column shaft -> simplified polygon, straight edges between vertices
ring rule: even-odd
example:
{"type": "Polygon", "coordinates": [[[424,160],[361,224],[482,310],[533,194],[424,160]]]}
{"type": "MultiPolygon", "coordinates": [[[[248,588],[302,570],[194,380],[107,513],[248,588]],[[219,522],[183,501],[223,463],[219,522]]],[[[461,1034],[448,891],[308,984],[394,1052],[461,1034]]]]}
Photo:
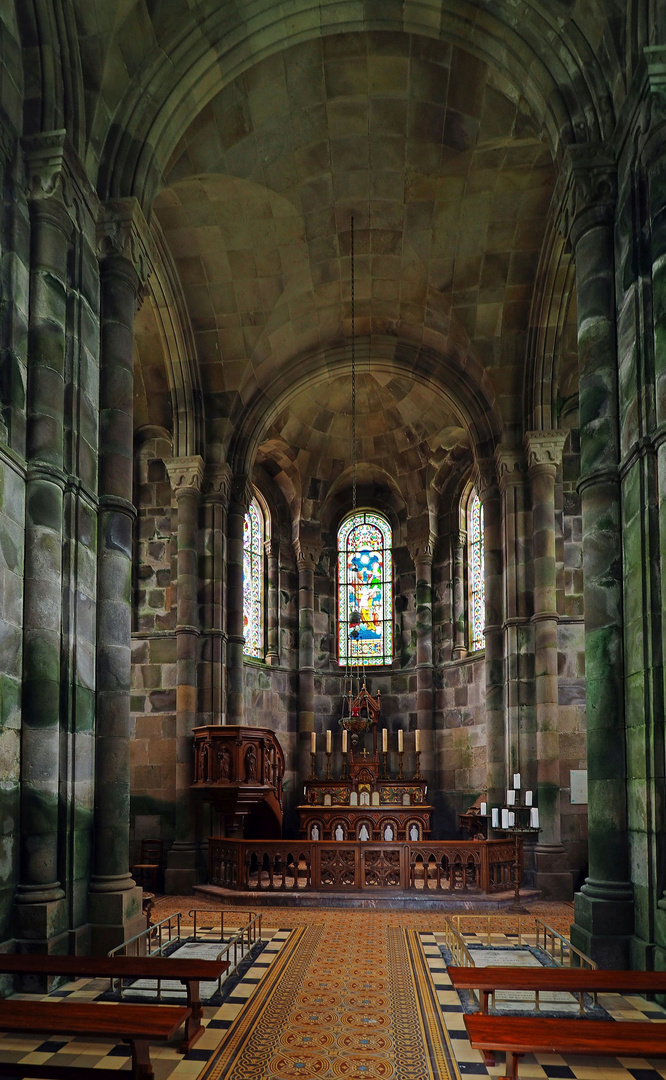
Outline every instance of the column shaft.
{"type": "Polygon", "coordinates": [[[277,665],[279,661],[279,641],[278,637],[279,627],[278,612],[279,590],[278,584],[279,574],[279,544],[277,540],[269,539],[265,545],[267,561],[267,601],[266,605],[267,617],[267,641],[266,662],[271,665],[277,665]]]}
{"type": "Polygon", "coordinates": [[[455,534],[452,547],[452,556],[453,578],[452,582],[453,602],[453,630],[454,636],[453,659],[462,659],[467,655],[466,634],[466,628],[465,575],[464,571],[467,542],[467,533],[462,530],[455,534]]]}
{"type": "Polygon", "coordinates": [[[503,631],[502,546],[500,493],[495,480],[493,462],[485,460],[477,463],[477,491],[483,508],[484,522],[484,554],[486,622],[485,627],[485,669],[487,736],[487,797],[489,804],[503,802],[506,778],[504,673],[503,631]]]}

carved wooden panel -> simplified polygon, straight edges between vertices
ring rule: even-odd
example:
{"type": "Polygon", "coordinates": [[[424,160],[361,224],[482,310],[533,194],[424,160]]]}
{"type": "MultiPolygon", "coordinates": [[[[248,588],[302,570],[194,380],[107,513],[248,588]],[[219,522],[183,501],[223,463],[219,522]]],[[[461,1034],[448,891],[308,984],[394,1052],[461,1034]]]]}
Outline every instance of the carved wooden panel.
{"type": "Polygon", "coordinates": [[[357,887],[357,850],[340,847],[334,848],[321,848],[319,853],[320,857],[319,868],[319,882],[322,887],[340,889],[357,887]]]}
{"type": "Polygon", "coordinates": [[[401,887],[401,851],[397,850],[391,851],[384,849],[363,849],[362,854],[362,887],[395,888],[401,887]]]}

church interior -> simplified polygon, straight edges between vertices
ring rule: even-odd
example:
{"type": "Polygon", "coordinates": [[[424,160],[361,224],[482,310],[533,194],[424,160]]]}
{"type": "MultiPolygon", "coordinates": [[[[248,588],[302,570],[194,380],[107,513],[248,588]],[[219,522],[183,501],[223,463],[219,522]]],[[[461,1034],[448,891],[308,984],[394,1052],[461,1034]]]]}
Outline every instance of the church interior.
{"type": "MultiPolygon", "coordinates": [[[[0,954],[103,958],[174,912],[252,909],[229,997],[205,1009],[207,1033],[187,1055],[152,1049],[154,1076],[285,1078],[501,1075],[464,1032],[464,1003],[446,972],[480,948],[540,950],[525,909],[592,970],[666,972],[665,743],[666,477],[666,5],[663,0],[6,0],[0,6],[0,610],[0,954]],[[374,1035],[353,1025],[372,998],[374,1035]]],[[[660,1005],[630,996],[595,1000],[590,1019],[664,1020],[660,1005]]],[[[604,1079],[603,1054],[583,1071],[565,1058],[534,1057],[520,1075],[604,1079]]],[[[666,1077],[656,1053],[610,1074],[639,1080],[666,1077]]],[[[153,1077],[150,1066],[132,1044],[133,1076],[153,1077]]],[[[29,997],[1,966],[2,993],[29,997]]]]}

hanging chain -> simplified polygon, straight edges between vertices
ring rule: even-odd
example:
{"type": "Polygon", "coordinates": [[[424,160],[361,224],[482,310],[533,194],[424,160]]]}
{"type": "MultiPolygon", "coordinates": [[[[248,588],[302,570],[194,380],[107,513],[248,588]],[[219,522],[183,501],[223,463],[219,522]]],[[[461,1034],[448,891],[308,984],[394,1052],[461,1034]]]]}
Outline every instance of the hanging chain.
{"type": "Polygon", "coordinates": [[[352,373],[351,378],[352,437],[352,497],[353,511],[356,511],[357,505],[356,451],[356,352],[355,329],[355,265],[354,242],[354,218],[352,214],[351,219],[351,338],[352,373]]]}

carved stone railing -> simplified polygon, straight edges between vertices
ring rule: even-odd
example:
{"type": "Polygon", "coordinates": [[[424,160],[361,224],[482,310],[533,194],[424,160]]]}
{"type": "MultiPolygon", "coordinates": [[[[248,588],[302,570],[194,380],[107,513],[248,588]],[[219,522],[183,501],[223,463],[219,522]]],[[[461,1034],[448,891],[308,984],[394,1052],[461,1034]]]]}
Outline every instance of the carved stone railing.
{"type": "Polygon", "coordinates": [[[427,894],[490,894],[511,889],[514,845],[503,840],[483,841],[374,842],[284,841],[244,841],[211,837],[209,841],[209,883],[229,889],[282,892],[292,890],[347,891],[410,890],[427,894]]]}
{"type": "Polygon", "coordinates": [[[284,755],[278,739],[270,729],[236,725],[232,726],[211,725],[194,729],[194,773],[192,789],[224,815],[226,833],[238,836],[242,835],[245,821],[260,813],[259,834],[279,836],[281,832],[283,799],[284,755]]]}

